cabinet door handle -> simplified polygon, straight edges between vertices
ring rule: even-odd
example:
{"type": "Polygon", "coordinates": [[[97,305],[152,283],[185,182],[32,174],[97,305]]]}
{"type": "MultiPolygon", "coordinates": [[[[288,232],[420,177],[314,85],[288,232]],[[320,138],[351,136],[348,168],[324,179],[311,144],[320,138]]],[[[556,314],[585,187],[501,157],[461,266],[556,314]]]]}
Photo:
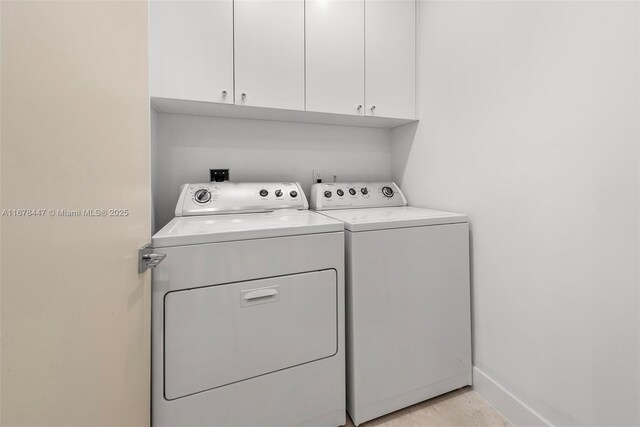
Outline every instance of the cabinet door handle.
{"type": "Polygon", "coordinates": [[[376,108],[375,104],[374,106],[373,106],[369,109],[373,112],[376,108]]]}
{"type": "Polygon", "coordinates": [[[364,107],[362,105],[358,105],[357,108],[358,112],[359,111],[364,107]]]}
{"type": "Polygon", "coordinates": [[[241,96],[242,99],[244,100],[246,97],[246,93],[242,93],[241,96]]]}
{"type": "Polygon", "coordinates": [[[228,91],[224,90],[222,92],[222,97],[226,97],[227,96],[227,92],[228,91]]]}

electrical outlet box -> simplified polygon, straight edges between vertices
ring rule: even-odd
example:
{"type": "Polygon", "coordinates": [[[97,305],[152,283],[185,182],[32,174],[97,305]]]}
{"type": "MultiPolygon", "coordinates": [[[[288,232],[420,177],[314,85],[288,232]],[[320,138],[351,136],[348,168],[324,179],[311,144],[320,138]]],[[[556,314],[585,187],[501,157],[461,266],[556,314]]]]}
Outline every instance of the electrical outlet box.
{"type": "Polygon", "coordinates": [[[229,169],[210,169],[210,181],[213,182],[218,182],[229,181],[229,169]]]}
{"type": "Polygon", "coordinates": [[[314,170],[313,171],[313,183],[322,183],[324,180],[324,170],[320,169],[316,169],[314,170]]]}

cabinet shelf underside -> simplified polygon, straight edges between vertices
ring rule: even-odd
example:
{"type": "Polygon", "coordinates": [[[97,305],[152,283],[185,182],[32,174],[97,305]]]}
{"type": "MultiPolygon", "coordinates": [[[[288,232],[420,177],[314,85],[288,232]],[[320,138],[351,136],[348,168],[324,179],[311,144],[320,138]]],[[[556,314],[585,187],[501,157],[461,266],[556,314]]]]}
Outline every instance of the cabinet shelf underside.
{"type": "Polygon", "coordinates": [[[382,128],[393,128],[417,121],[412,119],[404,119],[336,114],[319,112],[290,110],[259,107],[241,106],[230,104],[215,103],[165,98],[151,97],[151,106],[157,111],[163,113],[169,113],[232,118],[309,123],[382,128]]]}

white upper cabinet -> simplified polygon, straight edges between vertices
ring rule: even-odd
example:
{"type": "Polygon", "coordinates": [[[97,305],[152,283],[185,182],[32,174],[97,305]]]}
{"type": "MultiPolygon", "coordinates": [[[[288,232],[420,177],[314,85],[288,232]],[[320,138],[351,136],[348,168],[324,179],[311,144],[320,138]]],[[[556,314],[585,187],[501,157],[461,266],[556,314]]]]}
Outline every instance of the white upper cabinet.
{"type": "Polygon", "coordinates": [[[411,119],[415,118],[415,107],[416,29],[415,25],[416,15],[416,0],[365,0],[365,85],[366,115],[373,116],[411,119]]]}
{"type": "Polygon", "coordinates": [[[416,0],[150,0],[150,93],[155,108],[161,111],[327,123],[393,127],[416,119],[416,0]],[[234,108],[223,104],[230,104],[263,108],[234,108]]]}
{"type": "Polygon", "coordinates": [[[149,7],[150,19],[150,96],[157,97],[233,104],[233,0],[200,1],[182,0],[152,0],[149,7]]]}
{"type": "Polygon", "coordinates": [[[358,115],[364,115],[364,83],[365,71],[364,67],[365,43],[364,37],[365,33],[365,4],[364,0],[306,0],[306,110],[311,111],[358,115]]]}
{"type": "Polygon", "coordinates": [[[255,106],[299,110],[305,109],[304,35],[304,0],[235,0],[234,18],[235,22],[235,100],[237,105],[255,106]]]}

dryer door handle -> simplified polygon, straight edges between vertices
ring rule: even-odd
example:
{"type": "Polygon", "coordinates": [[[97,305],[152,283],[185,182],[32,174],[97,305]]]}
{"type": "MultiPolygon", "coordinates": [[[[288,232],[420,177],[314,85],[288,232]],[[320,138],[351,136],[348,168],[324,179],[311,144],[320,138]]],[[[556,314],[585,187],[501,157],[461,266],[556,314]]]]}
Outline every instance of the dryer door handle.
{"type": "Polygon", "coordinates": [[[272,288],[269,288],[265,289],[259,289],[246,293],[243,297],[243,299],[247,301],[252,300],[270,297],[272,297],[278,294],[277,290],[272,288]]]}

